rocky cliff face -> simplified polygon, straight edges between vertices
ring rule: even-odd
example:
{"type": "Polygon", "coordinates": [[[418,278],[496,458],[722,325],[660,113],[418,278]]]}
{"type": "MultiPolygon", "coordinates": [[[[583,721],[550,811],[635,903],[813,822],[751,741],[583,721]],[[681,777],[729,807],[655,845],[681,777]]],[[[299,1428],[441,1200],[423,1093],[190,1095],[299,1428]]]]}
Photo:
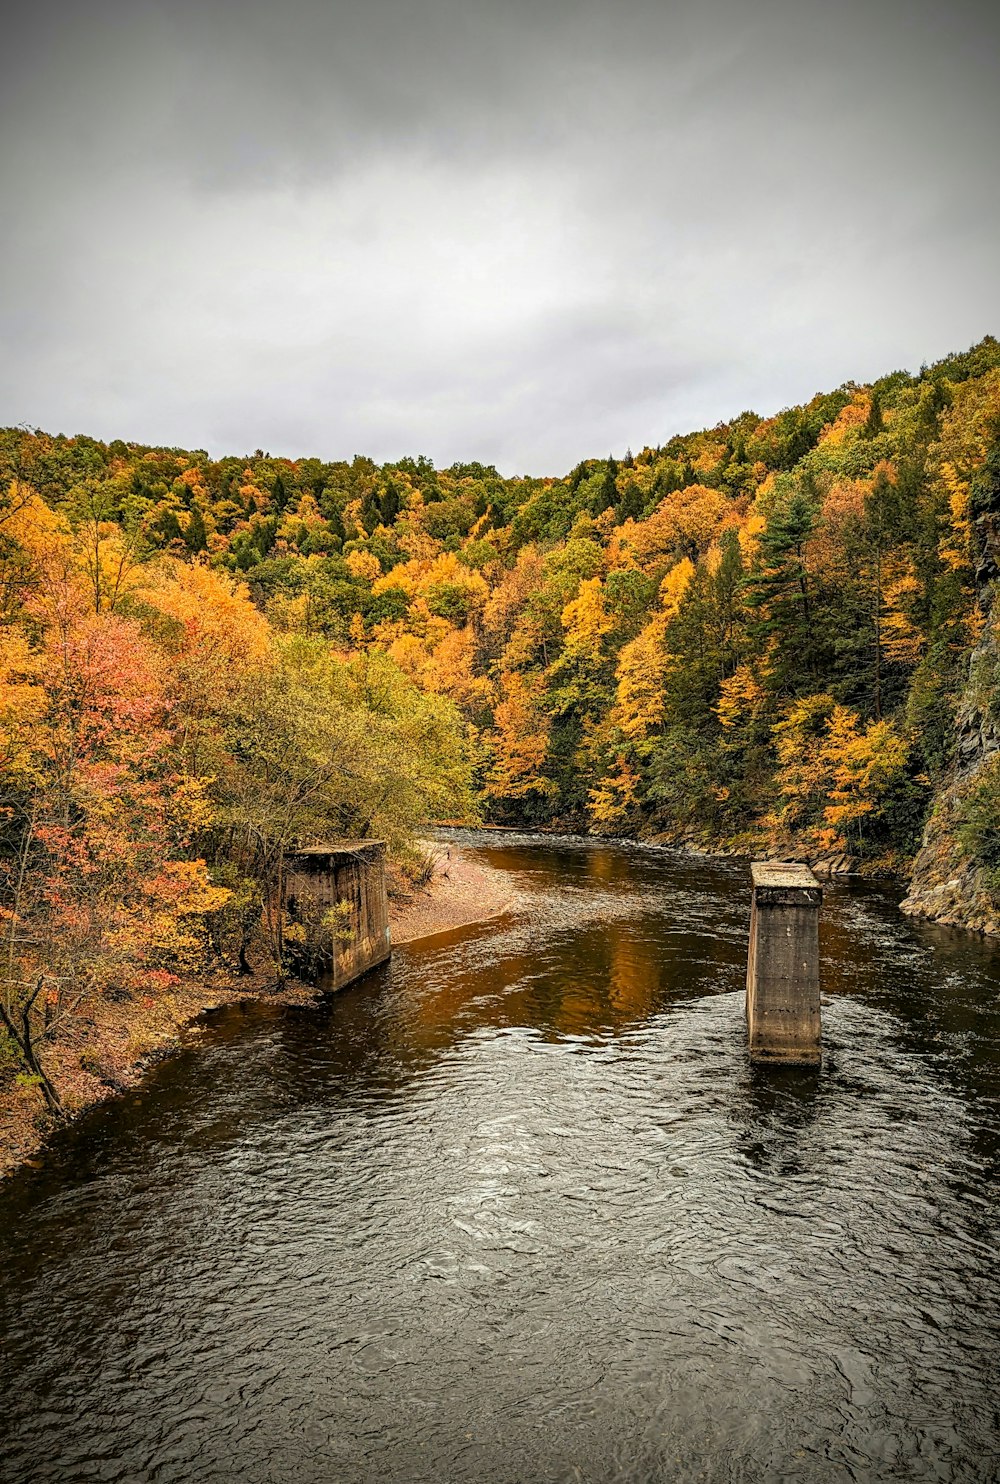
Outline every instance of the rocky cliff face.
{"type": "Polygon", "coordinates": [[[982,640],[970,655],[968,679],[956,719],[956,749],[952,775],[938,794],[915,862],[909,892],[901,907],[908,914],[991,934],[1000,934],[1000,906],[984,884],[981,871],[963,849],[958,836],[965,798],[977,783],[983,769],[1000,749],[1000,731],[996,722],[995,689],[1000,670],[1000,647],[997,640],[1000,610],[1000,500],[988,479],[983,485],[980,509],[973,509],[975,537],[979,555],[976,573],[977,595],[985,621],[982,640]]]}

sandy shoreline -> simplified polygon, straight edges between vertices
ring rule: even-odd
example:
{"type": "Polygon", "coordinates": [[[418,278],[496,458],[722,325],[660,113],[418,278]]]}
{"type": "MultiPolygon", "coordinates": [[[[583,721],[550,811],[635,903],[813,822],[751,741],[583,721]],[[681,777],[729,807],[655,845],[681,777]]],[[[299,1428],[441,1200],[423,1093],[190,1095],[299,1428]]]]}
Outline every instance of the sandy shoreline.
{"type": "MultiPolygon", "coordinates": [[[[139,1085],[148,1070],[198,1033],[193,1023],[205,1011],[250,1000],[281,1005],[307,1004],[323,992],[293,979],[278,988],[272,978],[220,972],[178,985],[171,993],[117,1003],[98,1001],[45,1051],[44,1064],[72,1120],[93,1106],[139,1085]]],[[[394,948],[495,917],[512,907],[515,895],[505,874],[470,859],[459,846],[424,842],[433,863],[429,881],[419,889],[390,899],[390,930],[394,948]]],[[[56,1125],[36,1088],[16,1084],[0,1092],[0,1179],[34,1158],[56,1125]]]]}
{"type": "Polygon", "coordinates": [[[459,845],[436,842],[422,842],[433,862],[432,873],[427,885],[404,898],[390,902],[390,925],[393,947],[401,946],[451,930],[489,920],[503,914],[515,905],[516,894],[506,873],[471,859],[459,845]]]}

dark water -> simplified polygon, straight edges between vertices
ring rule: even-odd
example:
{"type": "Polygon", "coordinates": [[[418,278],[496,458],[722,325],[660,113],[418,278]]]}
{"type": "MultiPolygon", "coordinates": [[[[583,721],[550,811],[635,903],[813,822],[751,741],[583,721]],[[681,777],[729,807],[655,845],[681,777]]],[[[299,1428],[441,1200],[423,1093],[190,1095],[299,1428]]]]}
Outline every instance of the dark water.
{"type": "Polygon", "coordinates": [[[745,868],[611,846],[511,841],[485,849],[531,896],[522,917],[399,951],[393,963],[318,1010],[233,1009],[211,1017],[202,1043],[156,1071],[145,1090],[97,1112],[63,1138],[44,1166],[0,1187],[5,1260],[0,1281],[0,1473],[5,1481],[253,1481],[262,1484],[393,1481],[977,1480],[1000,1479],[1000,1282],[997,1271],[1000,1080],[1000,959],[976,938],[914,929],[898,916],[892,892],[834,888],[824,911],[825,1063],[821,1073],[748,1069],[741,1008],[748,910],[745,868]]]}

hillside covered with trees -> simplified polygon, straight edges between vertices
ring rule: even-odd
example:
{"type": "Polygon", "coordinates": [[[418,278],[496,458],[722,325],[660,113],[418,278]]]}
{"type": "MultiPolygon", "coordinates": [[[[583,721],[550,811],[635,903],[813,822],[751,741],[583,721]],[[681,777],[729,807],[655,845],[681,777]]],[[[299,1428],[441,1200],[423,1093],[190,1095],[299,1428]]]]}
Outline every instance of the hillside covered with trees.
{"type": "MultiPolygon", "coordinates": [[[[987,732],[996,716],[989,522],[1000,506],[1000,344],[989,337],[967,353],[865,386],[849,384],[766,419],[752,413],[619,459],[587,459],[563,477],[506,478],[478,463],[437,470],[424,457],[384,464],[208,454],[6,428],[0,436],[0,742],[5,1002],[11,1037],[29,995],[50,1022],[82,993],[154,993],[210,951],[241,963],[285,847],[327,835],[379,833],[403,850],[425,818],[455,817],[691,841],[709,847],[848,854],[868,869],[908,867],[935,796],[956,767],[956,716],[968,692],[972,653],[987,732]]],[[[960,848],[990,882],[1000,879],[996,824],[1000,786],[987,764],[955,815],[960,848]]]]}

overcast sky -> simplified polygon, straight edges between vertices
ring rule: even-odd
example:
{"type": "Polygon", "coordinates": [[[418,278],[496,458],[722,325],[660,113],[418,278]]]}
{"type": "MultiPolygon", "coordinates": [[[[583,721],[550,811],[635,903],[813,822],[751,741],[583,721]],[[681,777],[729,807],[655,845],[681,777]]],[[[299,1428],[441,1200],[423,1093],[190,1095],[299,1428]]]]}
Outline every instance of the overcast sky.
{"type": "Polygon", "coordinates": [[[100,0],[34,4],[7,6],[1,63],[0,422],[205,449],[386,459],[423,451],[440,464],[478,458],[511,473],[561,473],[584,456],[641,447],[751,408],[767,413],[837,384],[923,363],[1000,330],[1000,6],[919,0],[618,0],[100,0]]]}

